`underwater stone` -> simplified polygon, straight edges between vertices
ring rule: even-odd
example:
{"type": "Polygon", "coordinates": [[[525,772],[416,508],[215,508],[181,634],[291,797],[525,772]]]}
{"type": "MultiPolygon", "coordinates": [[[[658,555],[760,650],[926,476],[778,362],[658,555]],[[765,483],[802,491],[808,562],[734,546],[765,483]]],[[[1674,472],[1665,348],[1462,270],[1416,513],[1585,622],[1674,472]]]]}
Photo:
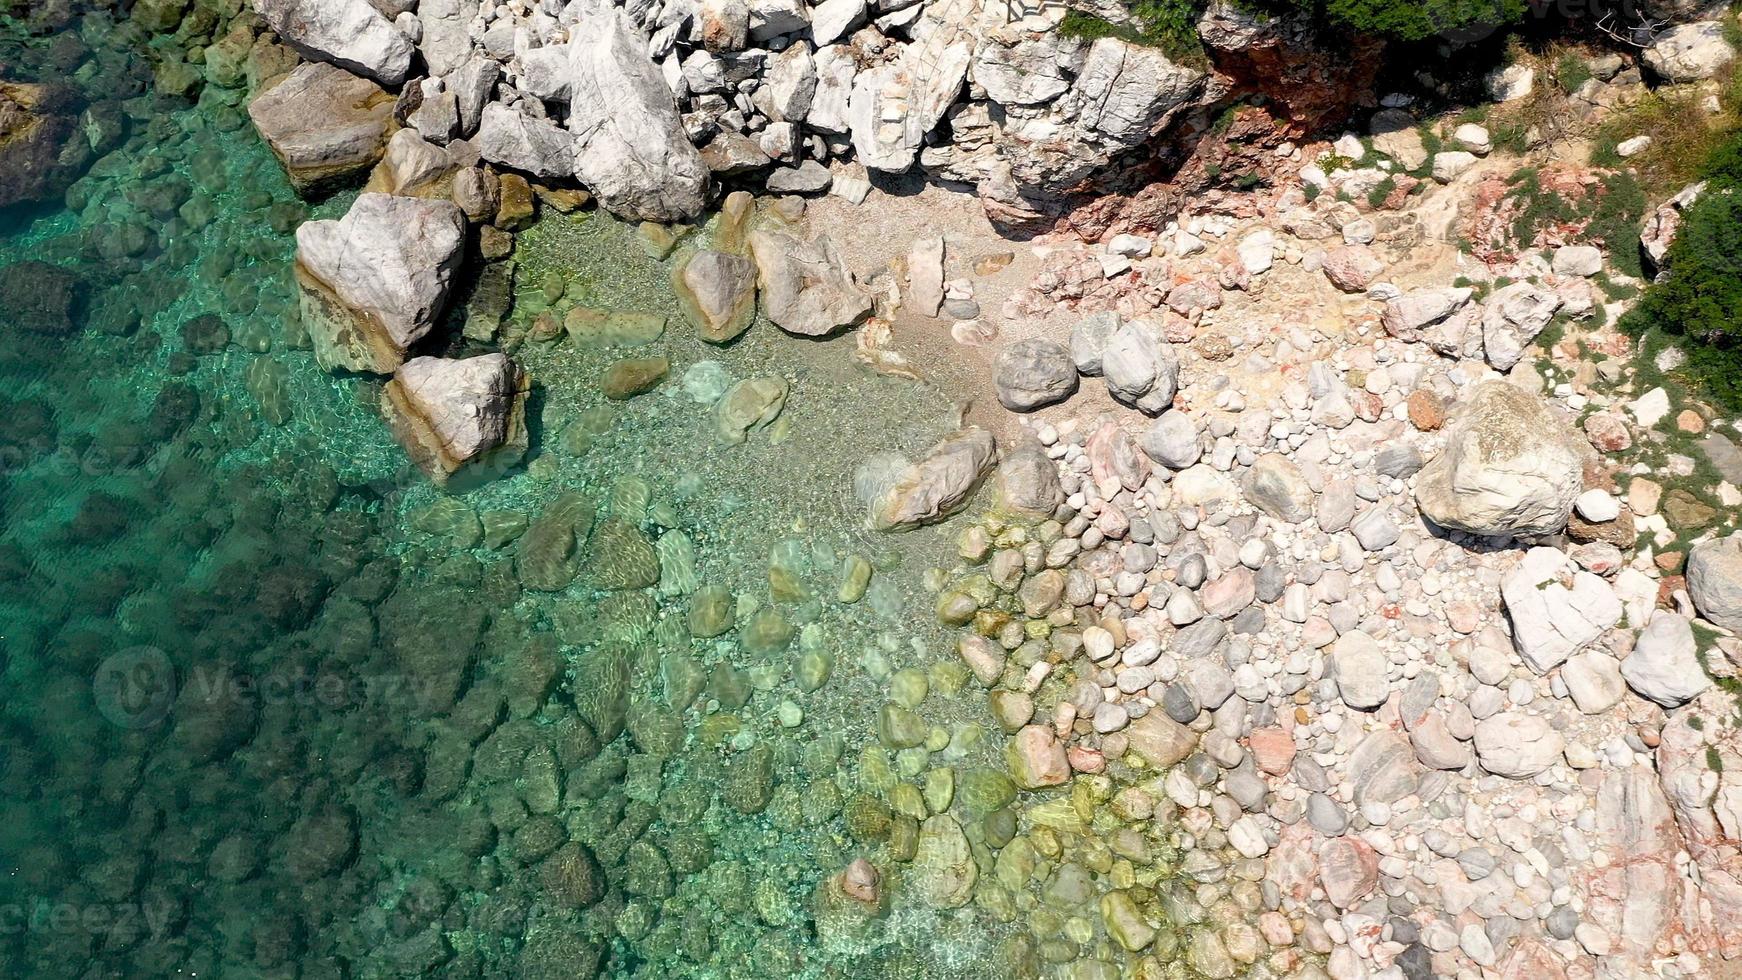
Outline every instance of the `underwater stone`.
{"type": "Polygon", "coordinates": [[[719,702],[720,707],[727,711],[735,711],[745,706],[748,702],[752,692],[744,672],[738,670],[725,660],[715,665],[709,676],[708,693],[711,698],[719,702]]]}
{"type": "Polygon", "coordinates": [[[708,585],[700,587],[692,596],[689,607],[688,622],[692,635],[702,638],[709,638],[721,635],[733,627],[735,619],[735,599],[730,591],[720,586],[708,585]]]}
{"type": "Polygon", "coordinates": [[[721,799],[731,808],[741,814],[750,815],[762,812],[772,798],[774,786],[773,751],[766,743],[759,742],[748,750],[735,756],[728,762],[721,784],[721,799]]]}
{"type": "Polygon", "coordinates": [[[892,815],[887,805],[874,797],[864,794],[857,794],[847,800],[843,810],[849,836],[863,843],[875,843],[887,839],[890,831],[892,815]]]}
{"type": "Polygon", "coordinates": [[[788,392],[788,386],[784,379],[770,376],[745,380],[732,385],[718,403],[715,410],[716,429],[722,441],[731,446],[745,443],[750,431],[768,426],[778,417],[783,409],[788,392]]]}
{"type": "Polygon", "coordinates": [[[606,878],[591,851],[578,842],[570,842],[557,850],[542,866],[541,875],[545,893],[558,905],[576,909],[592,907],[606,895],[606,878]]]}
{"type": "Polygon", "coordinates": [[[682,310],[704,340],[713,343],[725,343],[739,336],[750,326],[755,314],[756,270],[754,263],[742,257],[711,250],[699,250],[686,257],[672,271],[672,285],[682,310]]]}
{"type": "Polygon", "coordinates": [[[432,330],[444,306],[464,250],[465,219],[458,207],[449,202],[361,193],[342,219],[306,222],[297,229],[296,279],[300,289],[302,318],[315,347],[316,361],[326,370],[345,369],[383,374],[397,370],[408,348],[432,330]]]}
{"type": "Polygon", "coordinates": [[[271,425],[283,426],[290,422],[293,416],[293,408],[289,388],[289,368],[282,362],[270,357],[260,357],[251,361],[246,372],[246,385],[260,410],[261,417],[271,425]]]}
{"type": "Polygon", "coordinates": [[[642,591],[617,592],[604,597],[598,604],[598,618],[602,627],[601,638],[606,641],[632,645],[640,643],[651,633],[657,623],[657,607],[653,599],[642,591]]]}
{"type": "Polygon", "coordinates": [[[929,733],[929,726],[920,716],[896,703],[885,703],[878,716],[878,734],[882,744],[892,749],[904,749],[923,745],[929,733]]]}
{"type": "Polygon", "coordinates": [[[475,547],[482,535],[482,526],[476,514],[461,500],[443,497],[411,515],[411,526],[423,533],[444,538],[451,542],[456,549],[463,550],[475,547]]]}
{"type": "Polygon", "coordinates": [[[440,487],[463,468],[474,464],[489,470],[503,469],[521,459],[527,440],[524,419],[524,402],[529,385],[525,374],[506,355],[495,353],[461,360],[421,357],[405,362],[383,390],[380,406],[394,433],[414,463],[440,487]]]}
{"type": "Polygon", "coordinates": [[[36,334],[62,336],[72,333],[77,327],[74,317],[80,280],[73,272],[33,259],[0,267],[0,294],[6,297],[9,325],[36,334]]]}
{"type": "Polygon", "coordinates": [[[189,318],[183,323],[180,333],[184,350],[191,354],[202,355],[219,353],[229,346],[231,339],[229,330],[223,319],[215,314],[208,313],[189,318]]]}
{"type": "Polygon", "coordinates": [[[660,567],[658,584],[660,594],[664,596],[681,596],[693,593],[698,585],[695,547],[689,536],[678,530],[670,530],[660,536],[655,546],[660,567]]]}
{"type": "Polygon", "coordinates": [[[811,694],[826,685],[832,673],[834,662],[833,656],[825,651],[811,651],[801,655],[795,666],[795,679],[801,691],[811,694]]]}
{"type": "Polygon", "coordinates": [[[299,66],[286,77],[255,97],[246,110],[258,131],[283,166],[296,192],[306,197],[318,195],[373,167],[383,156],[395,103],[395,97],[377,85],[331,65],[312,61],[299,66]]]}
{"type": "Polygon", "coordinates": [[[748,652],[764,656],[785,650],[795,635],[794,628],[779,611],[771,607],[763,607],[749,616],[740,632],[740,641],[748,652]]]}
{"type": "Polygon", "coordinates": [[[337,873],[355,858],[357,845],[357,817],[348,807],[328,804],[320,807],[294,824],[283,841],[284,866],[291,876],[299,881],[308,882],[337,873]]]}
{"type": "Polygon", "coordinates": [[[929,450],[925,458],[907,468],[878,499],[872,510],[872,525],[879,530],[905,529],[940,521],[962,508],[996,460],[996,442],[989,431],[971,426],[950,435],[929,450]]]}
{"type": "Polygon", "coordinates": [[[624,890],[630,894],[659,899],[669,897],[673,890],[670,872],[665,855],[645,839],[630,846],[625,856],[622,880],[624,890]]]}
{"type": "Polygon", "coordinates": [[[623,359],[613,363],[606,371],[601,380],[601,389],[605,397],[614,400],[626,400],[650,391],[663,381],[670,369],[669,359],[661,357],[623,359]]]}
{"type": "Polygon", "coordinates": [[[676,754],[683,744],[684,732],[682,719],[676,712],[653,703],[639,702],[630,711],[627,720],[627,726],[632,739],[642,751],[657,758],[668,758],[676,754]]]}
{"type": "Polygon", "coordinates": [[[517,511],[507,510],[489,510],[480,515],[484,547],[491,550],[498,550],[520,538],[528,529],[529,523],[525,515],[517,511]]]}
{"type": "Polygon", "coordinates": [[[958,822],[946,813],[929,817],[920,827],[913,857],[912,882],[922,901],[935,908],[958,908],[968,904],[979,873],[968,842],[958,822]]]}
{"type": "Polygon", "coordinates": [[[594,508],[590,500],[577,493],[569,492],[553,500],[519,539],[515,567],[518,578],[524,587],[538,591],[556,592],[566,588],[575,576],[574,555],[578,538],[584,538],[592,527],[594,508]]]}
{"type": "Polygon", "coordinates": [[[840,584],[837,594],[838,601],[848,604],[856,603],[864,597],[873,573],[872,565],[860,555],[850,555],[843,561],[840,584]]]}
{"type": "Polygon", "coordinates": [[[618,649],[606,647],[587,652],[575,659],[571,687],[577,712],[597,735],[601,743],[608,745],[625,730],[629,705],[630,671],[627,657],[618,649]]]}
{"type": "MultiPolygon", "coordinates": [[[[80,117],[81,98],[75,86],[55,83],[35,84],[7,80],[0,83],[0,209],[22,202],[58,198],[80,173],[86,157],[79,151],[89,149],[84,140],[97,135],[99,114],[89,110],[80,117]]],[[[112,139],[101,141],[112,146],[112,139]]],[[[2,294],[12,297],[11,289],[2,294]]]]}
{"type": "Polygon", "coordinates": [[[586,564],[590,579],[598,588],[610,591],[645,588],[656,584],[659,579],[659,562],[656,550],[639,529],[617,518],[611,518],[601,524],[592,536],[586,564]]]}
{"type": "Polygon", "coordinates": [[[586,347],[639,346],[657,341],[663,334],[666,326],[666,317],[655,313],[615,310],[606,310],[583,306],[575,306],[566,313],[563,320],[564,328],[573,342],[586,347]]]}
{"type": "Polygon", "coordinates": [[[990,769],[972,769],[963,776],[958,794],[959,799],[970,812],[987,813],[1003,809],[1014,803],[1018,795],[1016,784],[1002,772],[990,769]]]}
{"type": "Polygon", "coordinates": [[[1116,890],[1101,897],[1100,910],[1109,935],[1127,951],[1138,952],[1148,947],[1155,937],[1157,931],[1147,923],[1140,909],[1128,891],[1116,890]]]}
{"type": "Polygon", "coordinates": [[[1050,727],[1041,725],[1029,725],[1020,730],[1007,748],[1006,753],[1013,780],[1019,787],[1030,790],[1063,784],[1069,780],[1071,771],[1066,757],[1064,745],[1057,739],[1050,727]]]}

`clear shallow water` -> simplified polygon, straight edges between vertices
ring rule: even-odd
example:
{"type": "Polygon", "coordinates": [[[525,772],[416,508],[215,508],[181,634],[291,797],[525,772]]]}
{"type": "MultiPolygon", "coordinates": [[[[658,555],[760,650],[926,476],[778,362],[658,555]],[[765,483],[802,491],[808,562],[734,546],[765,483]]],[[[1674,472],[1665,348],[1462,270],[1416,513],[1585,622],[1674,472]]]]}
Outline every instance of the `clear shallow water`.
{"type": "MultiPolygon", "coordinates": [[[[693,340],[670,295],[669,261],[650,258],[635,230],[597,214],[549,215],[521,236],[508,344],[538,383],[527,465],[464,495],[441,495],[409,467],[377,413],[379,382],[320,373],[299,330],[290,268],[297,222],[342,214],[350,196],[300,203],[239,109],[243,92],[206,86],[198,104],[147,94],[153,71],[136,44],[94,12],[80,20],[81,46],[0,32],[24,77],[71,72],[124,127],[59,203],[0,214],[0,268],[45,261],[12,282],[43,289],[70,272],[80,301],[64,336],[8,328],[0,353],[0,682],[0,975],[291,977],[775,977],[1194,976],[1167,930],[1137,958],[1111,940],[1099,898],[1117,889],[1159,921],[1239,920],[1257,908],[1260,866],[1179,865],[1173,831],[1140,803],[1166,797],[1153,773],[1129,770],[1018,798],[1005,778],[1004,737],[932,614],[937,588],[964,573],[955,538],[965,522],[894,537],[867,532],[853,484],[867,458],[917,454],[955,424],[947,369],[932,388],[869,373],[854,362],[851,341],[796,341],[761,323],[726,349],[693,340]],[[667,316],[664,336],[637,349],[521,339],[576,305],[667,316]],[[738,446],[722,442],[704,392],[753,377],[778,377],[790,388],[782,417],[738,446]],[[604,400],[597,380],[615,358],[659,353],[673,363],[661,389],[622,404],[604,400]],[[872,908],[844,899],[833,879],[858,856],[880,869],[883,899],[872,908]],[[842,602],[841,581],[854,560],[874,569],[864,597],[842,602]],[[579,524],[583,543],[572,555],[536,546],[579,524]]],[[[1035,700],[1050,706],[1077,677],[1068,662],[1035,700]]],[[[471,354],[456,310],[441,349],[471,354]]]]}

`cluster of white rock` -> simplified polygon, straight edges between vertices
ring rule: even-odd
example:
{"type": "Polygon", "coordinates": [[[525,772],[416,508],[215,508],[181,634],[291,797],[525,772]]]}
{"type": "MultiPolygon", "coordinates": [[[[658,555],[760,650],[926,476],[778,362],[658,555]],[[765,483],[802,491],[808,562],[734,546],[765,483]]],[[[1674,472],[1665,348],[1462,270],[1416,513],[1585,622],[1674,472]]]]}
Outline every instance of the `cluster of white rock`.
{"type": "MultiPolygon", "coordinates": [[[[672,0],[616,6],[591,0],[519,0],[498,4],[461,0],[257,0],[256,6],[272,29],[305,56],[397,94],[398,119],[431,144],[467,143],[482,160],[549,182],[579,181],[619,216],[664,222],[694,219],[703,208],[710,183],[721,178],[752,182],[776,192],[821,193],[836,180],[828,165],[846,159],[892,175],[918,168],[931,177],[975,185],[994,213],[1019,220],[1154,135],[1184,110],[1214,101],[1228,87],[1204,70],[1175,63],[1159,50],[1109,37],[1086,42],[1058,33],[1063,7],[1036,12],[988,0],[749,0],[672,0]]],[[[273,145],[315,157],[355,155],[368,142],[335,134],[333,117],[285,106],[296,117],[273,145]]],[[[1267,43],[1280,28],[1219,4],[1206,15],[1207,39],[1238,47],[1267,43]]],[[[333,74],[304,79],[295,99],[338,107],[351,83],[333,74]]]]}

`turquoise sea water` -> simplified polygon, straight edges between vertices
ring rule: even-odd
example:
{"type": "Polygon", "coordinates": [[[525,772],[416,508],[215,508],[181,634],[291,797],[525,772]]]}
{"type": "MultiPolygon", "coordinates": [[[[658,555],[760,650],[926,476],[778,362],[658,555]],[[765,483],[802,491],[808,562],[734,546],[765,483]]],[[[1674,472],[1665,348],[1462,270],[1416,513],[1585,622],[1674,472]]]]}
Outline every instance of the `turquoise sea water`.
{"type": "MultiPolygon", "coordinates": [[[[170,72],[104,8],[0,20],[7,80],[73,79],[91,110],[80,121],[92,160],[64,195],[0,212],[0,331],[0,977],[1192,977],[1189,925],[1250,921],[1262,903],[1261,865],[1180,862],[1178,831],[1149,814],[1160,778],[1125,767],[1048,792],[1017,794],[1005,774],[1005,737],[933,611],[944,585],[985,594],[983,629],[1040,658],[1048,629],[958,555],[958,523],[891,537],[866,530],[863,488],[957,425],[948,364],[926,384],[876,375],[854,361],[852,340],[798,341],[761,322],[727,348],[702,344],[676,311],[668,270],[636,230],[595,212],[545,213],[515,249],[514,306],[497,341],[466,341],[464,297],[431,349],[457,356],[506,345],[535,380],[527,463],[501,479],[454,496],[438,492],[409,465],[379,416],[380,381],[319,372],[299,326],[291,267],[297,223],[343,214],[351,194],[302,203],[242,113],[245,89],[202,86],[193,100],[153,90],[170,72]],[[785,383],[784,412],[738,446],[721,439],[711,402],[729,382],[759,378],[785,383]],[[663,335],[635,348],[587,344],[550,329],[576,307],[665,317],[663,335]],[[625,403],[603,398],[599,377],[620,356],[669,357],[666,383],[625,403]],[[1182,928],[1115,942],[1106,922],[1137,907],[1182,928]],[[876,902],[845,897],[838,876],[861,857],[882,877],[876,902]]],[[[990,538],[1012,555],[1059,531],[991,524],[990,538]]],[[[1035,699],[1045,713],[1078,678],[1067,662],[1035,699]]]]}

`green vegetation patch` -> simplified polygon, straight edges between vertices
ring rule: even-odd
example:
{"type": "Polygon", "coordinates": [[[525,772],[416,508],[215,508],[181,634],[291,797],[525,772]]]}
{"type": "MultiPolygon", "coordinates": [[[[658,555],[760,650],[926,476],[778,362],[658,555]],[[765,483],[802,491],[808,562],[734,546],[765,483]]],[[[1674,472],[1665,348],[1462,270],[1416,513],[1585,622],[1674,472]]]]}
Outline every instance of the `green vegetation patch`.
{"type": "Polygon", "coordinates": [[[1059,27],[1062,35],[1091,41],[1102,38],[1114,38],[1134,44],[1158,48],[1171,60],[1183,65],[1206,68],[1209,60],[1197,32],[1196,23],[1206,4],[1201,0],[1137,0],[1127,7],[1134,20],[1132,24],[1116,24],[1097,16],[1073,9],[1067,12],[1059,27]]]}

